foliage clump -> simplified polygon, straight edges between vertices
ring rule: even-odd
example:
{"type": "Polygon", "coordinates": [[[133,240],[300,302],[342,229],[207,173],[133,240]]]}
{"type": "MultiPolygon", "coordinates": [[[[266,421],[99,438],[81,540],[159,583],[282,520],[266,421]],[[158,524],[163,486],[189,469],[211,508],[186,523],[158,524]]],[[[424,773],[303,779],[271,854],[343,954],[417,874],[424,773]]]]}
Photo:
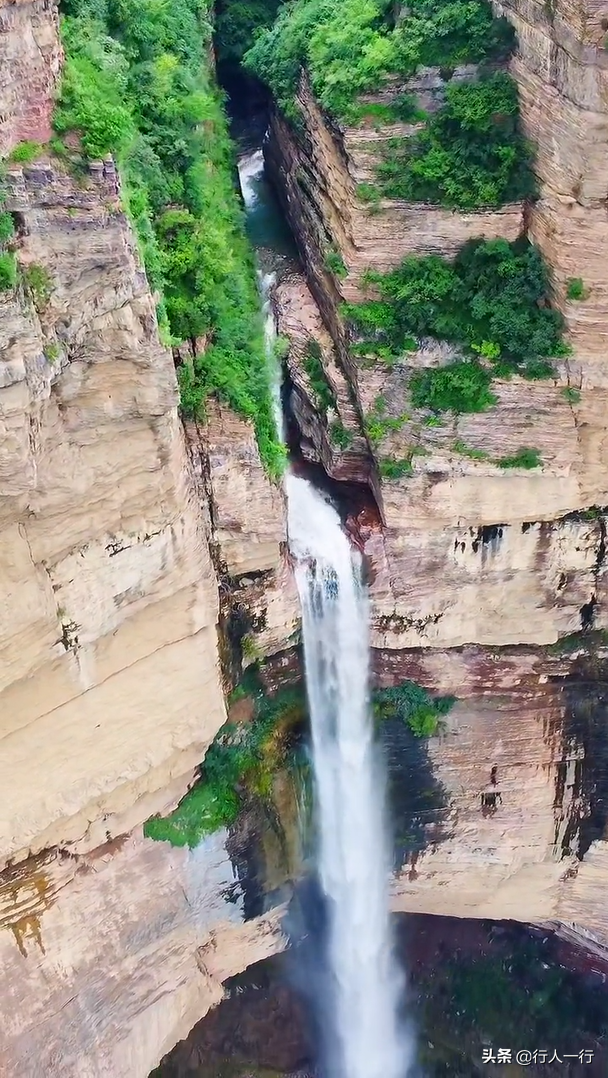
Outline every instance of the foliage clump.
{"type": "Polygon", "coordinates": [[[14,252],[8,251],[0,252],[0,292],[10,290],[15,287],[17,279],[17,266],[14,252]]]}
{"type": "Polygon", "coordinates": [[[517,468],[532,469],[542,467],[542,459],[537,448],[529,447],[521,447],[516,453],[498,458],[496,462],[499,467],[505,469],[517,468]]]}
{"type": "Polygon", "coordinates": [[[41,154],[43,147],[40,143],[32,140],[27,140],[19,143],[13,148],[8,156],[9,162],[16,163],[28,163],[34,160],[41,154]]]}
{"type": "Polygon", "coordinates": [[[406,723],[417,737],[428,737],[440,732],[443,718],[451,709],[456,701],[454,697],[432,697],[424,688],[412,681],[405,681],[398,686],[386,689],[376,690],[373,694],[373,708],[375,717],[380,721],[397,718],[406,723]]]}
{"type": "Polygon", "coordinates": [[[246,51],[252,46],[259,30],[271,25],[283,0],[216,0],[215,9],[214,43],[219,62],[223,63],[240,64],[246,51]]]}
{"type": "Polygon", "coordinates": [[[182,408],[189,415],[200,413],[208,396],[213,393],[254,423],[263,462],[273,475],[281,472],[285,458],[275,432],[261,314],[253,256],[245,237],[243,212],[235,186],[235,164],[222,99],[211,79],[208,55],[212,29],[207,4],[201,0],[172,0],[171,4],[148,0],[66,0],[61,30],[67,57],[53,125],[61,137],[77,131],[87,157],[102,157],[111,152],[117,159],[123,181],[123,201],[135,227],[150,284],[159,296],[159,327],[171,343],[188,341],[197,353],[193,361],[179,370],[182,408]]]}
{"type": "Polygon", "coordinates": [[[453,444],[452,448],[454,452],[472,460],[482,461],[489,460],[489,454],[487,451],[473,447],[461,440],[456,440],[453,444]]]}
{"type": "Polygon", "coordinates": [[[348,274],[348,270],[340,252],[333,247],[329,247],[325,253],[324,260],[325,266],[332,274],[340,279],[345,278],[348,274]]]}
{"type": "Polygon", "coordinates": [[[321,411],[326,412],[330,409],[335,409],[336,401],[334,392],[326,376],[322,361],[322,350],[317,340],[310,337],[307,342],[303,365],[316,399],[317,406],[321,411]]]}
{"type": "Polygon", "coordinates": [[[343,311],[358,333],[365,336],[367,349],[384,348],[396,356],[411,348],[411,336],[420,339],[431,337],[457,345],[465,357],[443,367],[417,371],[410,385],[414,405],[435,411],[475,412],[486,409],[496,402],[490,387],[492,377],[519,373],[529,378],[548,377],[553,371],[550,359],[568,354],[563,339],[564,317],[549,305],[549,278],[540,251],[526,240],[474,240],[465,243],[452,263],[439,256],[407,257],[396,270],[386,274],[367,274],[367,279],[376,286],[379,298],[362,304],[344,305],[343,311]]]}
{"type": "Polygon", "coordinates": [[[378,468],[381,478],[388,480],[397,480],[401,478],[411,476],[413,473],[412,457],[398,458],[392,456],[380,457],[378,463],[378,468]]]}
{"type": "MultiPolygon", "coordinates": [[[[0,292],[12,290],[17,284],[17,267],[16,256],[9,246],[14,234],[14,222],[12,214],[2,209],[6,201],[6,192],[1,181],[0,184],[0,292]]],[[[3,179],[3,174],[0,170],[0,181],[3,179]]]]}
{"type": "Polygon", "coordinates": [[[14,235],[14,223],[12,215],[8,212],[4,211],[0,211],[0,245],[4,245],[12,239],[14,235]]]}
{"type": "Polygon", "coordinates": [[[24,282],[29,289],[33,297],[35,305],[38,309],[43,309],[50,300],[53,284],[51,276],[48,270],[44,267],[36,263],[33,263],[23,269],[22,274],[24,282]]]}
{"type": "Polygon", "coordinates": [[[302,68],[307,67],[316,97],[328,112],[349,123],[361,118],[356,98],[363,93],[377,90],[391,73],[406,78],[414,73],[420,65],[454,67],[459,64],[505,59],[513,49],[514,33],[507,19],[494,17],[488,0],[411,0],[403,17],[395,20],[393,0],[293,0],[283,6],[274,25],[261,33],[245,57],[245,66],[269,86],[285,116],[298,123],[299,115],[295,97],[302,68]]]}
{"type": "Polygon", "coordinates": [[[398,416],[387,416],[387,401],[380,395],[375,398],[372,409],[364,418],[364,427],[371,446],[375,449],[388,433],[399,431],[410,417],[405,413],[398,416]]]}
{"type": "Polygon", "coordinates": [[[330,440],[335,447],[342,450],[346,450],[351,447],[353,440],[353,433],[347,428],[346,428],[340,419],[336,419],[332,423],[329,430],[330,440]]]}
{"type": "Polygon", "coordinates": [[[567,298],[572,301],[582,301],[588,297],[588,290],[585,286],[583,279],[579,277],[580,278],[569,278],[567,282],[567,298]]]}
{"type": "Polygon", "coordinates": [[[532,149],[519,131],[519,109],[517,83],[506,73],[498,72],[475,81],[446,85],[444,106],[429,119],[424,129],[409,138],[391,140],[378,169],[378,177],[383,194],[392,198],[434,203],[451,208],[473,210],[484,206],[495,207],[534,195],[536,187],[531,165],[532,149]]]}
{"type": "Polygon", "coordinates": [[[451,362],[440,368],[418,371],[412,377],[410,387],[412,402],[415,407],[427,408],[435,412],[452,411],[458,413],[474,413],[486,410],[494,405],[498,399],[491,390],[492,372],[475,360],[465,360],[451,362]]]}
{"type": "MultiPolygon", "coordinates": [[[[270,795],[274,771],[285,762],[288,750],[288,732],[304,719],[305,699],[301,687],[287,687],[273,696],[268,696],[258,686],[255,691],[253,719],[241,726],[230,722],[222,727],[208,750],[201,768],[200,779],[186,795],[175,810],[167,817],[153,816],[143,825],[146,837],[180,846],[196,847],[205,837],[222,827],[228,827],[234,822],[242,805],[243,797],[250,793],[265,797],[270,795]]],[[[232,702],[241,696],[235,693],[232,702]]]]}

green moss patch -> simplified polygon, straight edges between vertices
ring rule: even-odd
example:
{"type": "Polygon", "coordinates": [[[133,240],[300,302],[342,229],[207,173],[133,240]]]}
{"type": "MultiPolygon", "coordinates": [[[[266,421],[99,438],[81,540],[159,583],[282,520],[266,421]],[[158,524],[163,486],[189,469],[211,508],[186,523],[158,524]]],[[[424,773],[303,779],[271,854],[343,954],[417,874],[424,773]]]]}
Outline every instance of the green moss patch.
{"type": "Polygon", "coordinates": [[[254,685],[254,714],[251,721],[240,726],[228,723],[219,731],[204,759],[199,780],[168,817],[154,816],[143,825],[146,837],[180,846],[195,847],[208,835],[222,827],[228,827],[234,822],[242,806],[244,797],[253,794],[266,798],[270,796],[273,773],[286,762],[289,750],[289,735],[305,717],[305,695],[301,688],[286,688],[272,696],[266,695],[251,674],[248,686],[254,685]]]}

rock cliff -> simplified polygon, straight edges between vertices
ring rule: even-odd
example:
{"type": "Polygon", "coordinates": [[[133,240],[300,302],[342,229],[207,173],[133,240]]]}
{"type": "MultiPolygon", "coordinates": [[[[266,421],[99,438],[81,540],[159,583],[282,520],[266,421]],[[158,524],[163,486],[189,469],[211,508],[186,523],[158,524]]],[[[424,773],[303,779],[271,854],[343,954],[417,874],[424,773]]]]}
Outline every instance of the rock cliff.
{"type": "MultiPolygon", "coordinates": [[[[347,521],[369,567],[374,673],[379,686],[409,680],[459,698],[442,732],[417,749],[397,785],[421,838],[405,842],[394,908],[569,924],[608,944],[603,894],[607,868],[606,605],[606,287],[601,260],[605,236],[606,58],[597,10],[523,2],[504,6],[518,33],[519,47],[511,65],[520,89],[524,127],[536,146],[541,198],[490,212],[464,213],[387,199],[372,205],[359,198],[382,145],[404,127],[340,127],[323,115],[304,73],[298,94],[304,125],[297,134],[276,111],[267,158],[303,256],[307,274],[282,280],[275,299],[281,330],[291,340],[287,366],[302,452],[336,480],[372,493],[347,521]],[[429,424],[410,404],[409,385],[415,371],[444,363],[450,350],[429,340],[392,368],[356,354],[339,306],[364,296],[366,269],[389,270],[408,254],[453,254],[470,237],[516,239],[523,231],[547,255],[573,350],[550,381],[498,380],[493,409],[429,424]],[[535,446],[543,466],[527,471],[497,463],[526,444],[535,446]],[[388,460],[408,461],[407,475],[389,480],[381,466],[388,460]],[[582,302],[567,298],[572,277],[584,281],[582,302]]],[[[141,822],[181,800],[226,715],[225,698],[243,664],[272,657],[269,677],[289,677],[298,625],[296,594],[287,559],[284,500],[263,469],[251,424],[212,401],[203,420],[181,423],[173,356],[159,337],[154,302],[124,208],[119,177],[110,157],[76,178],[48,147],[53,96],[62,60],[54,3],[0,2],[0,155],[31,139],[42,145],[29,163],[8,158],[5,184],[20,272],[16,289],[0,292],[0,839],[0,949],[9,984],[4,1000],[0,1070],[21,1075],[145,1075],[221,995],[222,980],[283,946],[278,910],[248,919],[222,830],[195,853],[143,838],[141,822]]],[[[444,92],[440,73],[429,69],[407,86],[431,112],[444,92]]]]}
{"type": "MultiPolygon", "coordinates": [[[[523,128],[536,147],[539,200],[475,213],[363,195],[384,143],[409,131],[375,118],[375,111],[351,128],[322,112],[304,71],[296,94],[300,121],[295,127],[275,111],[267,158],[303,256],[308,286],[324,324],[320,332],[312,315],[294,325],[293,284],[279,295],[280,320],[295,342],[288,358],[295,415],[302,429],[305,455],[322,463],[329,475],[370,485],[379,508],[356,513],[350,522],[368,561],[372,602],[372,640],[376,677],[383,686],[408,678],[459,698],[443,737],[430,740],[425,765],[443,792],[432,809],[422,793],[406,810],[422,823],[427,840],[409,853],[395,889],[400,909],[573,922],[608,943],[608,931],[599,882],[605,857],[603,795],[606,773],[603,728],[604,660],[582,661],[593,640],[584,633],[607,627],[605,543],[608,479],[606,445],[605,281],[595,252],[602,249],[607,125],[604,84],[607,65],[601,21],[593,9],[524,3],[496,7],[513,21],[520,43],[510,66],[519,86],[523,128]],[[412,406],[409,386],[414,373],[452,359],[455,350],[431,339],[393,365],[358,354],[340,305],[368,295],[365,270],[387,272],[408,255],[453,255],[471,237],[515,239],[525,234],[541,247],[551,269],[555,303],[564,313],[572,354],[558,363],[554,379],[531,382],[517,376],[494,381],[495,406],[477,414],[446,414],[434,422],[412,406]],[[307,372],[306,348],[311,336],[323,346],[318,353],[334,396],[331,408],[318,409],[307,372]],[[536,446],[542,466],[530,470],[500,466],[500,458],[514,456],[522,446],[536,446]],[[383,462],[408,461],[402,478],[382,478],[383,462]],[[336,421],[348,427],[348,435],[328,453],[336,421]],[[568,298],[568,281],[584,281],[583,301],[568,298]],[[595,820],[592,839],[581,831],[583,820],[595,820]]],[[[443,85],[439,70],[425,69],[403,86],[393,84],[366,99],[374,107],[406,89],[428,113],[436,109],[443,85]]]]}
{"type": "Polygon", "coordinates": [[[284,503],[262,469],[251,426],[224,409],[211,410],[203,431],[182,428],[173,356],[160,341],[153,298],[121,199],[121,184],[111,158],[76,177],[48,148],[53,97],[61,60],[56,5],[46,2],[0,4],[0,153],[5,159],[5,209],[13,216],[19,273],[17,287],[0,292],[0,885],[2,962],[10,985],[2,1005],[1,1073],[30,1075],[145,1074],[221,993],[220,980],[268,952],[272,918],[245,925],[239,909],[220,896],[235,881],[221,832],[213,851],[202,857],[142,838],[141,823],[154,813],[172,808],[192,783],[208,746],[226,718],[224,691],[231,687],[224,620],[236,605],[256,627],[260,653],[279,652],[295,627],[295,592],[286,573],[284,503]],[[6,156],[27,139],[41,144],[27,164],[6,156]],[[203,962],[198,949],[208,944],[215,953],[203,962]]]}

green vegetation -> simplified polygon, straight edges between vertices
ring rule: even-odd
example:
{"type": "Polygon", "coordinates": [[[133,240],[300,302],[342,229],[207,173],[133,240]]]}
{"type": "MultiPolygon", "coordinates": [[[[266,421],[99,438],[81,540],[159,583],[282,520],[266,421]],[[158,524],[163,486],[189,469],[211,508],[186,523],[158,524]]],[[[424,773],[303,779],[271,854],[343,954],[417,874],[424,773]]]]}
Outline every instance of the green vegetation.
{"type": "Polygon", "coordinates": [[[14,237],[14,224],[12,215],[8,212],[0,211],[0,245],[4,245],[14,237]]]}
{"type": "Polygon", "coordinates": [[[151,839],[169,841],[172,845],[194,847],[218,828],[230,826],[237,817],[244,796],[254,794],[265,798],[270,796],[273,772],[286,761],[288,750],[288,733],[304,719],[305,701],[302,688],[287,688],[272,696],[267,696],[259,686],[254,695],[254,715],[251,721],[242,725],[227,723],[218,733],[205,757],[199,780],[170,815],[164,818],[159,816],[152,817],[144,825],[144,834],[151,839]]]}
{"type": "Polygon", "coordinates": [[[376,449],[387,433],[400,430],[410,417],[407,413],[392,418],[386,414],[387,403],[384,397],[378,396],[374,399],[373,410],[365,416],[364,422],[365,430],[371,446],[376,449]]]}
{"type": "Polygon", "coordinates": [[[397,94],[393,100],[388,103],[364,102],[352,105],[349,111],[350,122],[354,124],[363,123],[379,126],[398,122],[405,123],[412,123],[422,121],[427,118],[427,114],[417,106],[416,98],[410,94],[397,94]]]}
{"type": "Polygon", "coordinates": [[[453,451],[470,459],[481,461],[489,459],[489,455],[486,451],[472,447],[463,441],[457,439],[452,446],[453,451]]]}
{"type": "Polygon", "coordinates": [[[341,279],[345,278],[348,274],[348,270],[339,251],[332,247],[326,250],[324,258],[325,267],[334,275],[341,279]]]}
{"type": "Polygon", "coordinates": [[[271,25],[283,0],[216,0],[215,11],[214,41],[219,61],[240,64],[245,53],[252,45],[259,30],[271,25]]]}
{"type": "Polygon", "coordinates": [[[543,462],[537,449],[530,447],[521,447],[515,454],[498,458],[496,463],[499,467],[504,469],[517,468],[532,469],[542,467],[543,462]]]}
{"type": "Polygon", "coordinates": [[[60,348],[56,342],[48,342],[44,348],[44,353],[49,362],[53,364],[59,359],[60,353],[60,348]]]}
{"type": "Polygon", "coordinates": [[[17,267],[15,253],[8,251],[0,252],[0,292],[9,290],[15,287],[17,279],[17,267]]]}
{"type": "Polygon", "coordinates": [[[581,394],[580,390],[574,387],[569,386],[563,387],[561,391],[562,395],[567,402],[571,404],[576,404],[580,402],[581,398],[581,394]]]}
{"type": "Polygon", "coordinates": [[[588,289],[585,287],[583,279],[579,277],[580,278],[569,278],[567,282],[567,298],[572,301],[580,301],[586,299],[589,294],[588,289]]]}
{"type": "Polygon", "coordinates": [[[299,117],[295,95],[302,66],[307,67],[317,99],[328,112],[350,123],[361,117],[356,98],[363,93],[376,90],[391,73],[404,77],[414,73],[420,65],[453,67],[459,64],[506,58],[513,48],[514,34],[507,20],[494,18],[487,0],[410,0],[405,16],[395,21],[393,0],[294,0],[282,7],[274,25],[261,33],[245,58],[245,66],[268,85],[286,116],[297,123],[299,117]]]}
{"type": "Polygon", "coordinates": [[[452,263],[439,256],[409,257],[389,275],[367,273],[368,280],[376,286],[380,299],[343,307],[343,312],[365,340],[365,349],[377,353],[380,348],[397,357],[411,347],[412,338],[434,337],[460,347],[466,356],[443,367],[416,371],[410,386],[414,405],[435,411],[473,412],[487,409],[496,401],[490,387],[493,376],[506,377],[515,372],[530,378],[548,377],[554,372],[549,359],[568,354],[563,339],[563,316],[549,305],[549,278],[539,251],[524,239],[511,243],[501,239],[485,241],[478,239],[465,243],[452,263]]]}
{"type": "Polygon", "coordinates": [[[592,652],[600,648],[608,648],[608,630],[600,629],[574,632],[563,636],[554,643],[547,646],[547,652],[552,655],[560,656],[571,654],[577,650],[584,649],[588,652],[592,652]]]}
{"type": "Polygon", "coordinates": [[[285,457],[275,431],[254,262],[244,234],[243,212],[235,187],[234,159],[221,98],[211,79],[208,55],[211,33],[207,0],[65,0],[61,32],[67,56],[54,123],[58,136],[79,132],[83,151],[89,158],[115,154],[123,181],[123,202],[134,224],[150,284],[160,296],[159,323],[166,340],[191,342],[198,350],[193,362],[179,368],[182,409],[191,416],[203,410],[206,398],[213,393],[254,423],[262,458],[271,475],[280,474],[285,457]]]}
{"type": "Polygon", "coordinates": [[[52,279],[49,273],[43,266],[34,263],[22,269],[22,275],[24,282],[32,294],[35,305],[38,309],[43,309],[49,301],[52,290],[52,279]]]}
{"type": "Polygon", "coordinates": [[[381,193],[377,186],[367,183],[359,183],[357,186],[357,195],[360,200],[368,205],[370,209],[374,208],[378,208],[381,198],[381,193]]]}
{"type": "Polygon", "coordinates": [[[474,81],[446,85],[444,106],[429,119],[425,128],[410,138],[391,140],[384,160],[378,167],[379,182],[384,194],[392,198],[435,203],[448,207],[470,210],[485,206],[494,207],[525,198],[535,193],[535,180],[530,167],[532,156],[531,148],[519,131],[519,110],[517,85],[509,75],[499,72],[474,81]]]}
{"type": "Polygon", "coordinates": [[[397,718],[406,723],[417,737],[427,737],[435,735],[441,730],[443,717],[450,711],[456,701],[454,697],[433,697],[419,685],[410,681],[406,681],[396,687],[387,689],[377,690],[373,693],[373,707],[375,716],[379,721],[397,718]]]}
{"type": "Polygon", "coordinates": [[[11,290],[17,285],[17,264],[14,252],[7,248],[14,235],[14,223],[12,214],[1,209],[6,201],[6,193],[3,182],[4,174],[4,160],[0,164],[0,292],[11,290]]]}
{"type": "Polygon", "coordinates": [[[416,408],[426,408],[435,412],[450,411],[457,413],[474,413],[486,410],[494,405],[497,400],[490,388],[493,373],[475,360],[454,361],[440,368],[431,368],[418,371],[413,375],[410,384],[412,403],[416,408]]]}
{"type": "Polygon", "coordinates": [[[40,155],[43,150],[43,146],[38,142],[29,140],[21,142],[14,147],[8,156],[8,161],[12,163],[28,163],[34,160],[40,155]]]}
{"type": "Polygon", "coordinates": [[[330,441],[336,447],[342,450],[349,449],[353,442],[353,435],[351,431],[344,426],[341,420],[337,419],[332,422],[329,429],[330,441]]]}
{"type": "Polygon", "coordinates": [[[378,458],[378,468],[381,478],[388,480],[396,480],[413,474],[412,460],[411,456],[404,458],[389,457],[378,458]]]}
{"type": "Polygon", "coordinates": [[[315,396],[317,405],[320,411],[325,412],[330,409],[335,409],[336,403],[334,392],[327,378],[322,362],[322,351],[318,341],[313,338],[309,338],[306,345],[306,351],[303,363],[304,369],[310,381],[311,387],[315,396]]]}

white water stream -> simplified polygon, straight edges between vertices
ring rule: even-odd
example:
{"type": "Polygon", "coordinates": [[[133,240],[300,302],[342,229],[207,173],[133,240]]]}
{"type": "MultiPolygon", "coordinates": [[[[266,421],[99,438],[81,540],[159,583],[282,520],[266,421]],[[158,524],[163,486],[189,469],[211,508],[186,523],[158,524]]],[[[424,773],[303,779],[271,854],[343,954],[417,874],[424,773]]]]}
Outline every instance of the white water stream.
{"type": "MultiPolygon", "coordinates": [[[[411,1039],[400,1023],[403,982],[393,955],[389,908],[390,851],[384,813],[384,778],[374,743],[368,680],[368,612],[359,554],[351,546],[334,507],[306,480],[288,472],[285,479],[290,549],[296,564],[296,577],[302,610],[305,666],[311,721],[318,830],[318,874],[329,910],[328,957],[332,980],[331,999],[318,1002],[331,1008],[332,1042],[330,1059],[325,1061],[332,1078],[408,1078],[413,1054],[411,1039]]],[[[242,160],[239,171],[245,204],[250,212],[255,208],[264,163],[259,151],[242,160]]],[[[275,334],[269,296],[273,276],[261,277],[267,325],[267,340],[270,358],[275,334]]],[[[281,429],[280,394],[277,389],[277,419],[281,429]]]]}

